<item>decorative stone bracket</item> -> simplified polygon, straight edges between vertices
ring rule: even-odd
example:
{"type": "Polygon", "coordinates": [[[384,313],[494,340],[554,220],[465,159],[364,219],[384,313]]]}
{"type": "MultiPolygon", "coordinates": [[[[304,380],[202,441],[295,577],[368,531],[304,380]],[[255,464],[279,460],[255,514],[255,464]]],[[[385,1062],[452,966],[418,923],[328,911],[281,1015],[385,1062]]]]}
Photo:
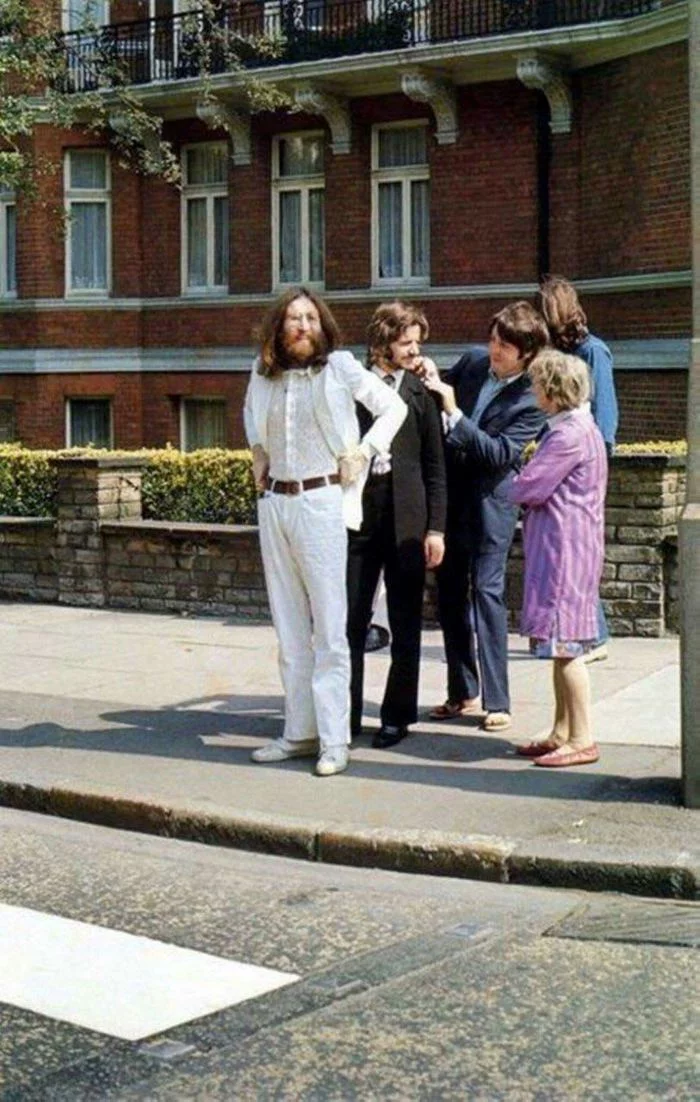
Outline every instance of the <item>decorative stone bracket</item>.
{"type": "Polygon", "coordinates": [[[312,114],[321,116],[325,119],[331,131],[332,143],[332,151],[335,155],[348,154],[351,148],[351,124],[350,113],[347,101],[340,97],[325,92],[310,84],[306,83],[297,86],[294,91],[295,101],[300,108],[312,114]]]}
{"type": "Polygon", "coordinates": [[[517,64],[517,77],[527,87],[542,91],[548,100],[550,111],[550,131],[556,134],[567,134],[571,132],[572,118],[572,100],[569,76],[561,65],[556,60],[541,55],[535,54],[519,58],[517,64]]]}
{"type": "MultiPolygon", "coordinates": [[[[162,164],[161,138],[162,122],[154,119],[154,124],[153,128],[146,129],[140,137],[141,143],[146,151],[154,160],[157,165],[162,164]]],[[[115,110],[109,114],[108,120],[110,128],[116,133],[128,137],[132,134],[127,114],[121,111],[115,110]]]]}
{"type": "Polygon", "coordinates": [[[436,137],[438,144],[455,144],[458,134],[456,90],[449,83],[432,78],[420,69],[405,70],[401,76],[401,86],[404,94],[415,101],[428,103],[432,110],[436,121],[436,137]]]}
{"type": "Polygon", "coordinates": [[[196,111],[197,117],[211,128],[223,127],[229,135],[232,145],[232,160],[234,165],[239,166],[250,165],[252,158],[251,129],[251,122],[249,114],[237,111],[226,105],[213,101],[203,101],[197,102],[196,111]]]}

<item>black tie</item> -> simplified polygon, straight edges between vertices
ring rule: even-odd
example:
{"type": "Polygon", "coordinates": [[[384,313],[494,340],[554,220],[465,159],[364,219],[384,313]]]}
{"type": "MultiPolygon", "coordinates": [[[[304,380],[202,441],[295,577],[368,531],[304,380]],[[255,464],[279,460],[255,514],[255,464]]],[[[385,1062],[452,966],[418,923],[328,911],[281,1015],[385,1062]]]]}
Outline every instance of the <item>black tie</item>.
{"type": "Polygon", "coordinates": [[[396,381],[395,377],[391,374],[385,373],[383,379],[383,381],[388,385],[393,388],[396,386],[396,381]]]}

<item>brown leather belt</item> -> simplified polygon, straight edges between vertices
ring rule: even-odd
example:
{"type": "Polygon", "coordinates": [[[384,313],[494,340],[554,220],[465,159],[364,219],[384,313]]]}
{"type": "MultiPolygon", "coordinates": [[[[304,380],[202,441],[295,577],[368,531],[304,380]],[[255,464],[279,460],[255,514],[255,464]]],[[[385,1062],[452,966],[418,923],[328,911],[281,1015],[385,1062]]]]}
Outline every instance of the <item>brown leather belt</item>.
{"type": "Polygon", "coordinates": [[[267,487],[270,492],[292,495],[297,495],[303,491],[315,489],[328,485],[335,485],[340,483],[340,477],[338,473],[334,473],[327,475],[314,477],[299,481],[288,481],[272,479],[268,477],[267,483],[267,487]]]}

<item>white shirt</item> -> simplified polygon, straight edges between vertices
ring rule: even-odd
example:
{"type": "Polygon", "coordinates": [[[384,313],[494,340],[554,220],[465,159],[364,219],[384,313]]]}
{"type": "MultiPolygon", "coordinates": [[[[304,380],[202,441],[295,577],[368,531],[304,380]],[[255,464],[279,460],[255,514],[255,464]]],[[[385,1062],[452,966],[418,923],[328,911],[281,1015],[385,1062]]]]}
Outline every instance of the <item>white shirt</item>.
{"type": "MultiPolygon", "coordinates": [[[[377,475],[383,475],[389,473],[392,469],[390,450],[374,455],[371,465],[371,473],[377,475]]],[[[393,378],[393,389],[398,393],[404,374],[404,369],[399,369],[392,372],[387,372],[377,365],[372,365],[371,370],[377,377],[384,381],[388,378],[393,378]]],[[[391,386],[391,383],[385,384],[391,386]]]]}
{"type": "Polygon", "coordinates": [[[295,368],[286,370],[274,380],[274,388],[268,412],[268,430],[270,469],[270,477],[274,479],[299,481],[336,472],[338,465],[322,431],[315,414],[311,391],[313,368],[295,368]]]}

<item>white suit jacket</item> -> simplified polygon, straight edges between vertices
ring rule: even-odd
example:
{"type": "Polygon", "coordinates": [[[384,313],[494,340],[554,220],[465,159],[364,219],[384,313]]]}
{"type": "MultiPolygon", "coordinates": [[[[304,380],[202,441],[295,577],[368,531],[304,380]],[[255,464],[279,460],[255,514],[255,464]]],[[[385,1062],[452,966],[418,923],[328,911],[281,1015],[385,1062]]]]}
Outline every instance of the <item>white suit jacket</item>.
{"type": "MultiPolygon", "coordinates": [[[[336,458],[360,443],[368,458],[377,453],[386,452],[406,416],[407,408],[403,400],[373,373],[366,370],[348,350],[330,353],[326,366],[314,375],[312,381],[312,396],[315,414],[329,448],[336,458]],[[355,407],[355,401],[362,403],[376,418],[361,442],[355,407]]],[[[253,365],[244,406],[244,423],[249,446],[260,445],[269,453],[267,428],[269,407],[275,381],[258,374],[259,359],[253,365]]],[[[344,489],[343,509],[346,527],[359,530],[362,520],[362,493],[368,470],[368,464],[363,474],[356,482],[344,489]]]]}

